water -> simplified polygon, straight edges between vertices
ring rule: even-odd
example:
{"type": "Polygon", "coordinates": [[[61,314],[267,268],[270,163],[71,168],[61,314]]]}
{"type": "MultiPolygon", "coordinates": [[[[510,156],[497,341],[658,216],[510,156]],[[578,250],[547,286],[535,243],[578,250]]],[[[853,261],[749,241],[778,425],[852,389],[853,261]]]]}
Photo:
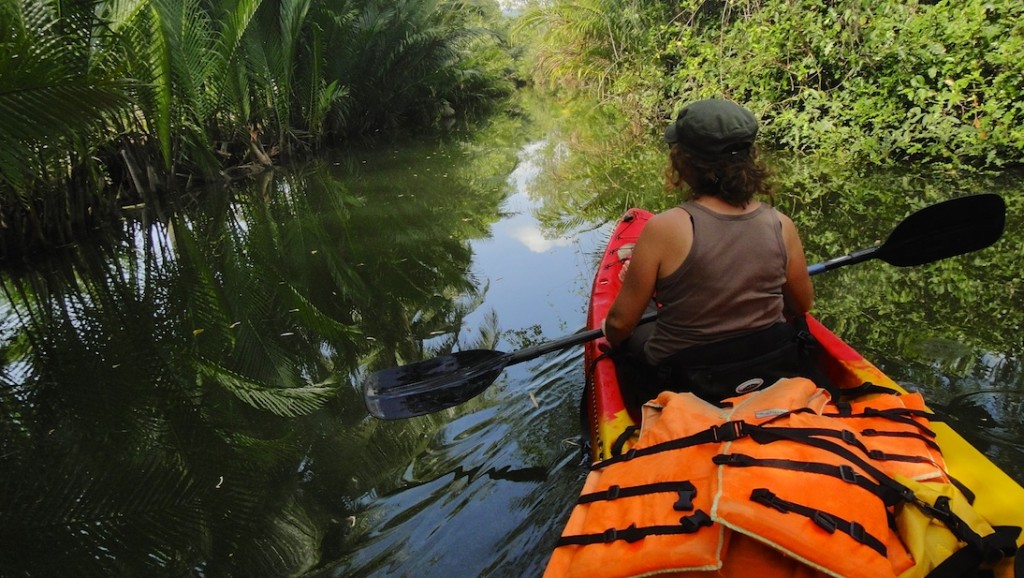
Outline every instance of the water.
{"type": "MultiPolygon", "coordinates": [[[[624,152],[605,162],[575,154],[557,123],[538,110],[450,136],[377,145],[264,178],[238,189],[217,189],[131,215],[123,233],[4,275],[0,343],[4,363],[0,381],[0,576],[529,576],[541,573],[582,483],[578,406],[583,385],[582,348],[570,348],[509,368],[479,396],[457,407],[410,420],[382,421],[367,416],[358,383],[367,372],[465,349],[488,348],[511,351],[573,333],[582,327],[593,270],[613,220],[631,203],[657,209],[674,202],[659,192],[660,150],[624,152]]],[[[872,262],[817,277],[817,315],[896,379],[954,415],[959,430],[1016,479],[1024,482],[1024,390],[1021,354],[1020,182],[980,179],[974,187],[1003,192],[1012,209],[1008,234],[995,247],[974,255],[909,270],[872,262]]],[[[858,174],[810,168],[806,162],[777,159],[785,187],[779,206],[795,217],[812,263],[873,245],[913,208],[968,192],[912,174],[858,174]]]]}

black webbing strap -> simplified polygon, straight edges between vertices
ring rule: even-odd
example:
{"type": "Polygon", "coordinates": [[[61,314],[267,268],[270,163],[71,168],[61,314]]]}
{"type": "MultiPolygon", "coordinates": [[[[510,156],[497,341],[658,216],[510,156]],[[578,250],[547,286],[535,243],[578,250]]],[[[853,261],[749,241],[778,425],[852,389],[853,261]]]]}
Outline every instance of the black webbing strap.
{"type": "Polygon", "coordinates": [[[869,382],[864,382],[860,385],[855,387],[841,389],[840,393],[842,397],[847,399],[860,397],[865,395],[879,393],[899,396],[903,394],[898,390],[869,382]]]}
{"type": "Polygon", "coordinates": [[[973,505],[976,498],[976,496],[973,491],[964,484],[955,478],[951,475],[947,473],[946,475],[949,480],[956,488],[960,490],[967,500],[969,504],[973,505]]]}
{"type": "Polygon", "coordinates": [[[714,464],[741,467],[760,467],[814,473],[833,477],[862,488],[878,497],[887,506],[895,505],[901,499],[899,495],[875,482],[869,478],[858,473],[851,465],[836,465],[818,462],[809,462],[785,459],[774,459],[756,458],[743,454],[719,454],[712,458],[714,464]]]}
{"type": "Polygon", "coordinates": [[[746,431],[747,423],[740,421],[730,421],[719,425],[715,425],[705,430],[683,437],[642,448],[632,448],[619,456],[614,456],[592,465],[592,469],[600,469],[617,463],[631,460],[635,458],[655,455],[663,452],[691,447],[706,443],[717,443],[736,440],[747,435],[746,431]]]}
{"type": "Polygon", "coordinates": [[[780,498],[766,488],[753,489],[750,500],[772,508],[784,513],[792,512],[806,517],[830,534],[839,531],[849,536],[856,541],[873,549],[882,556],[887,556],[887,549],[884,543],[877,538],[869,534],[861,524],[849,521],[827,512],[791,502],[780,498]]]}
{"type": "Polygon", "coordinates": [[[880,417],[915,427],[925,435],[932,438],[936,437],[936,433],[926,426],[912,418],[916,417],[928,420],[934,415],[932,412],[921,410],[906,408],[899,408],[879,409],[867,407],[863,411],[864,415],[870,417],[880,417]]]}
{"type": "Polygon", "coordinates": [[[625,445],[640,428],[635,425],[630,425],[625,428],[622,433],[618,436],[610,449],[612,456],[618,456],[622,454],[625,445]]]}
{"type": "MultiPolygon", "coordinates": [[[[803,438],[810,437],[823,437],[839,439],[847,445],[852,446],[857,448],[866,454],[870,451],[857,436],[853,431],[840,428],[815,428],[795,427],[779,426],[788,432],[791,440],[796,441],[797,437],[803,438]]],[[[764,429],[775,429],[774,427],[764,429]]]]}
{"type": "Polygon", "coordinates": [[[926,426],[913,419],[913,417],[920,417],[926,419],[934,417],[933,413],[927,411],[905,408],[878,409],[867,407],[858,413],[854,413],[849,405],[844,403],[837,403],[838,412],[834,413],[822,413],[823,416],[838,418],[848,418],[879,417],[917,428],[923,435],[933,438],[937,435],[926,426]]]}
{"type": "Polygon", "coordinates": [[[662,482],[632,486],[621,487],[617,485],[612,485],[606,490],[583,494],[577,500],[577,504],[583,504],[601,501],[608,501],[622,498],[639,496],[657,493],[679,493],[679,499],[672,508],[678,511],[693,511],[692,501],[697,492],[696,487],[689,480],[679,481],[662,482]]]}
{"type": "Polygon", "coordinates": [[[631,543],[641,540],[649,536],[659,536],[692,534],[707,526],[712,526],[712,520],[704,511],[699,510],[693,514],[680,518],[680,524],[637,527],[634,523],[623,529],[610,528],[601,533],[564,536],[560,538],[556,546],[559,547],[573,545],[586,545],[608,543],[621,540],[631,543]]]}
{"type": "Polygon", "coordinates": [[[934,460],[923,456],[900,454],[894,454],[883,452],[879,450],[872,450],[867,453],[871,459],[878,461],[895,461],[909,463],[934,463],[934,460]]]}
{"type": "MultiPolygon", "coordinates": [[[[991,563],[1015,554],[1018,550],[1016,541],[1021,531],[1020,527],[1002,526],[997,526],[994,533],[982,538],[983,546],[983,551],[979,551],[972,548],[962,548],[944,560],[928,574],[926,578],[960,578],[966,576],[978,576],[977,571],[982,564],[991,563]]],[[[1013,578],[1024,578],[1024,565],[1021,561],[1024,557],[1017,555],[1014,564],[1013,578]]]]}
{"type": "Polygon", "coordinates": [[[906,502],[915,504],[927,514],[945,524],[950,531],[961,541],[978,551],[983,551],[983,539],[959,517],[950,510],[948,497],[939,497],[935,504],[929,504],[920,499],[907,487],[891,478],[868,462],[846,448],[828,440],[802,436],[790,436],[782,427],[762,428],[748,425],[747,432],[751,438],[759,443],[770,443],[775,440],[788,439],[837,454],[858,466],[877,481],[880,485],[897,493],[906,502]]]}
{"type": "Polygon", "coordinates": [[[941,452],[939,445],[930,437],[919,433],[902,431],[903,432],[881,431],[870,428],[859,432],[861,436],[870,437],[884,437],[907,438],[916,439],[924,443],[933,449],[941,452]]]}
{"type": "Polygon", "coordinates": [[[1024,578],[1024,555],[1021,555],[1019,548],[1015,554],[1014,569],[1014,578],[1024,578]]]}
{"type": "Polygon", "coordinates": [[[798,428],[794,435],[789,432],[789,428],[780,427],[760,428],[751,426],[747,428],[749,436],[757,442],[763,444],[781,440],[787,440],[805,444],[838,455],[859,468],[882,486],[898,494],[899,498],[908,502],[915,502],[916,498],[912,491],[887,475],[861,456],[847,448],[828,440],[803,435],[798,428]]]}

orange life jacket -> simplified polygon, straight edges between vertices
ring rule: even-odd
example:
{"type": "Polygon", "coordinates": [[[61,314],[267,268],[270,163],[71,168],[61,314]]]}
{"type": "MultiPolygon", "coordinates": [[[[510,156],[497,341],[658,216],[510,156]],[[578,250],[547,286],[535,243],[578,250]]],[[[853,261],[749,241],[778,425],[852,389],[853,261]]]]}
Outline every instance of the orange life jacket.
{"type": "MultiPolygon", "coordinates": [[[[798,377],[734,399],[729,407],[716,407],[691,394],[666,392],[644,407],[643,426],[636,444],[627,452],[594,465],[546,571],[545,577],[647,576],[680,572],[687,576],[831,576],[866,578],[924,576],[949,555],[912,553],[899,535],[902,512],[924,513],[926,519],[941,518],[954,546],[974,541],[980,553],[994,530],[979,518],[966,523],[950,512],[949,499],[955,498],[959,508],[968,502],[947,475],[919,395],[884,395],[854,403],[833,403],[827,392],[798,377]],[[914,488],[928,483],[935,503],[917,497],[914,488]]],[[[1002,542],[987,549],[1004,553],[1009,546],[1002,542]]],[[[938,543],[934,535],[920,544],[938,543]]]]}

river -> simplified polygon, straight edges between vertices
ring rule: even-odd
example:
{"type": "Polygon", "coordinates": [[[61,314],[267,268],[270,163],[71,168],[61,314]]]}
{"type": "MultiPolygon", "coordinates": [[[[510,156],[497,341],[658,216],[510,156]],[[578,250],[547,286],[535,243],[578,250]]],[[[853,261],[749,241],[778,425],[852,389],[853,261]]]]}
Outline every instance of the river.
{"type": "MultiPolygon", "coordinates": [[[[464,349],[485,348],[512,351],[582,329],[590,283],[611,223],[630,204],[662,209],[674,202],[660,190],[661,151],[657,146],[596,160],[553,111],[526,110],[443,135],[380,142],[231,186],[218,187],[128,214],[123,229],[3,274],[0,408],[0,576],[535,576],[541,573],[583,481],[578,405],[583,386],[582,348],[570,348],[506,369],[490,388],[467,403],[426,416],[392,422],[371,418],[363,405],[360,382],[368,372],[464,349]]],[[[800,226],[811,263],[874,245],[909,212],[933,202],[982,190],[1002,193],[1010,205],[1008,232],[995,246],[978,253],[906,270],[874,261],[814,278],[818,292],[815,314],[902,384],[914,388],[955,419],[957,429],[1018,481],[1024,482],[1024,386],[1019,232],[1024,186],[1016,176],[980,177],[968,184],[905,171],[861,172],[775,156],[782,184],[779,205],[800,226]]]]}

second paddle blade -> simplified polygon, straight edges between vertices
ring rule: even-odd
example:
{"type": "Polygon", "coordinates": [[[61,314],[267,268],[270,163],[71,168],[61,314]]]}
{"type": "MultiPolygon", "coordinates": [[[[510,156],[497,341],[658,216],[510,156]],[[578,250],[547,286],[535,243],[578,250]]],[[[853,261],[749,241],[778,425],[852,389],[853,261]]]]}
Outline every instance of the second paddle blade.
{"type": "Polygon", "coordinates": [[[376,372],[368,376],[363,383],[364,402],[370,414],[381,419],[402,419],[431,413],[460,404],[476,396],[490,385],[506,367],[510,356],[506,353],[489,350],[468,350],[376,372]]]}
{"type": "Polygon", "coordinates": [[[958,198],[926,207],[910,215],[895,228],[878,252],[877,257],[894,266],[903,267],[921,265],[983,249],[995,243],[1001,236],[1005,227],[1006,204],[999,195],[989,193],[958,198]]]}

